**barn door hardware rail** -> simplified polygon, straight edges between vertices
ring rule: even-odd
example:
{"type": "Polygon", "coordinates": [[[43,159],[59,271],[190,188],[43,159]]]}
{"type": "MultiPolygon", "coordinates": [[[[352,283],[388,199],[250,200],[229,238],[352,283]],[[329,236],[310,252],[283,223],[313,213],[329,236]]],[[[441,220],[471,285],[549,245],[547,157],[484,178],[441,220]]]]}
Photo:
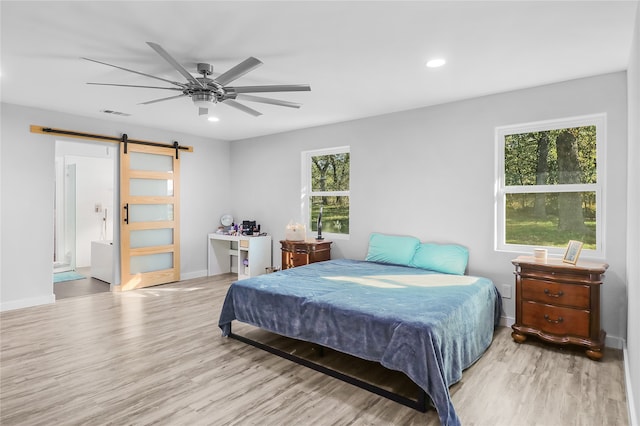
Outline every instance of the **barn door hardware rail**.
{"type": "Polygon", "coordinates": [[[109,136],[62,129],[58,129],[41,126],[31,125],[30,129],[32,133],[36,133],[54,135],[58,135],[77,138],[95,140],[104,142],[119,143],[125,143],[125,153],[126,151],[126,144],[130,143],[150,146],[170,148],[175,149],[176,153],[176,158],[179,158],[179,151],[193,152],[193,147],[189,146],[181,146],[176,140],[171,144],[142,140],[132,139],[128,138],[127,134],[124,134],[120,137],[109,136]]]}

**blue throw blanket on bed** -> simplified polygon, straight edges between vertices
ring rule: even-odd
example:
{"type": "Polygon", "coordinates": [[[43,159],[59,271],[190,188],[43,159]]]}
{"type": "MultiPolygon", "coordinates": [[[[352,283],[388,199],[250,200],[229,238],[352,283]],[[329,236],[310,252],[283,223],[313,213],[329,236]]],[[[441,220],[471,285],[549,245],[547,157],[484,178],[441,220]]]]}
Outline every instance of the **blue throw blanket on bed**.
{"type": "Polygon", "coordinates": [[[499,294],[490,280],[485,278],[439,274],[420,269],[355,260],[339,259],[286,270],[235,282],[229,289],[218,322],[224,336],[230,333],[232,320],[238,320],[286,336],[315,343],[365,359],[379,362],[387,368],[403,372],[430,395],[443,425],[460,425],[447,388],[461,379],[462,371],[474,363],[490,345],[500,315],[501,303],[499,294]]]}

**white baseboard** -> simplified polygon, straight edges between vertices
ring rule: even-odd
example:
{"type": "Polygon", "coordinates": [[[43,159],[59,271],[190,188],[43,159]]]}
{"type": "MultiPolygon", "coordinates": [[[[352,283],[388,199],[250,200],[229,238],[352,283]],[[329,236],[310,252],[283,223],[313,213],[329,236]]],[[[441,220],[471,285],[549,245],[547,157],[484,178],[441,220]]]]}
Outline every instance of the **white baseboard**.
{"type": "Polygon", "coordinates": [[[205,268],[205,270],[196,271],[185,273],[181,272],[180,279],[181,281],[184,280],[192,279],[197,278],[206,277],[208,273],[208,272],[205,268]]]}
{"type": "Polygon", "coordinates": [[[14,301],[4,302],[0,303],[0,311],[6,311],[25,308],[46,304],[55,303],[55,294],[50,294],[52,295],[34,298],[22,299],[14,301]]]}
{"type": "Polygon", "coordinates": [[[617,336],[613,336],[607,335],[605,339],[605,346],[608,347],[616,349],[623,349],[625,345],[624,341],[625,340],[617,336]]]}
{"type": "MultiPolygon", "coordinates": [[[[605,346],[616,349],[623,349],[624,339],[620,338],[621,337],[615,336],[607,335],[605,341],[605,346]]],[[[509,327],[515,323],[515,318],[505,316],[501,316],[500,321],[500,326],[509,327]]]]}
{"type": "Polygon", "coordinates": [[[511,317],[501,316],[500,321],[500,326],[509,327],[511,327],[515,322],[515,318],[511,317]]]}
{"type": "Polygon", "coordinates": [[[623,341],[623,357],[625,377],[626,393],[628,410],[629,422],[629,426],[638,426],[638,420],[637,413],[635,407],[634,401],[634,396],[630,374],[629,358],[626,343],[626,341],[623,341]]]}

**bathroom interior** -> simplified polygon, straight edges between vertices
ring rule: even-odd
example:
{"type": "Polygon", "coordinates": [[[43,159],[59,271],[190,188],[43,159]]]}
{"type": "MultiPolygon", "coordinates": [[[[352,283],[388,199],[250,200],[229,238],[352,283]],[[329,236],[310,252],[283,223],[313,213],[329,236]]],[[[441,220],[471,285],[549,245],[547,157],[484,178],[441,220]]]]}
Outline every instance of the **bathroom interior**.
{"type": "Polygon", "coordinates": [[[114,208],[115,202],[117,146],[97,142],[57,140],[55,150],[55,174],[54,237],[53,282],[55,300],[110,290],[115,270],[113,245],[114,229],[114,208]]]}

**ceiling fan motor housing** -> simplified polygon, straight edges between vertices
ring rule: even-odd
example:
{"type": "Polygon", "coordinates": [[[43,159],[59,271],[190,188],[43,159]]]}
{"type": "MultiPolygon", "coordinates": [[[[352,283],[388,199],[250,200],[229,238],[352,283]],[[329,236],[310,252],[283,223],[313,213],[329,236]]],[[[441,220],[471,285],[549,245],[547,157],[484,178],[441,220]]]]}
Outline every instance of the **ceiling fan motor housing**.
{"type": "Polygon", "coordinates": [[[199,92],[196,92],[191,95],[193,103],[197,106],[201,107],[205,107],[209,103],[217,103],[217,100],[214,95],[211,91],[203,91],[199,92]]]}
{"type": "Polygon", "coordinates": [[[197,66],[197,71],[205,77],[212,74],[213,72],[213,66],[209,64],[205,63],[198,63],[197,66]]]}

